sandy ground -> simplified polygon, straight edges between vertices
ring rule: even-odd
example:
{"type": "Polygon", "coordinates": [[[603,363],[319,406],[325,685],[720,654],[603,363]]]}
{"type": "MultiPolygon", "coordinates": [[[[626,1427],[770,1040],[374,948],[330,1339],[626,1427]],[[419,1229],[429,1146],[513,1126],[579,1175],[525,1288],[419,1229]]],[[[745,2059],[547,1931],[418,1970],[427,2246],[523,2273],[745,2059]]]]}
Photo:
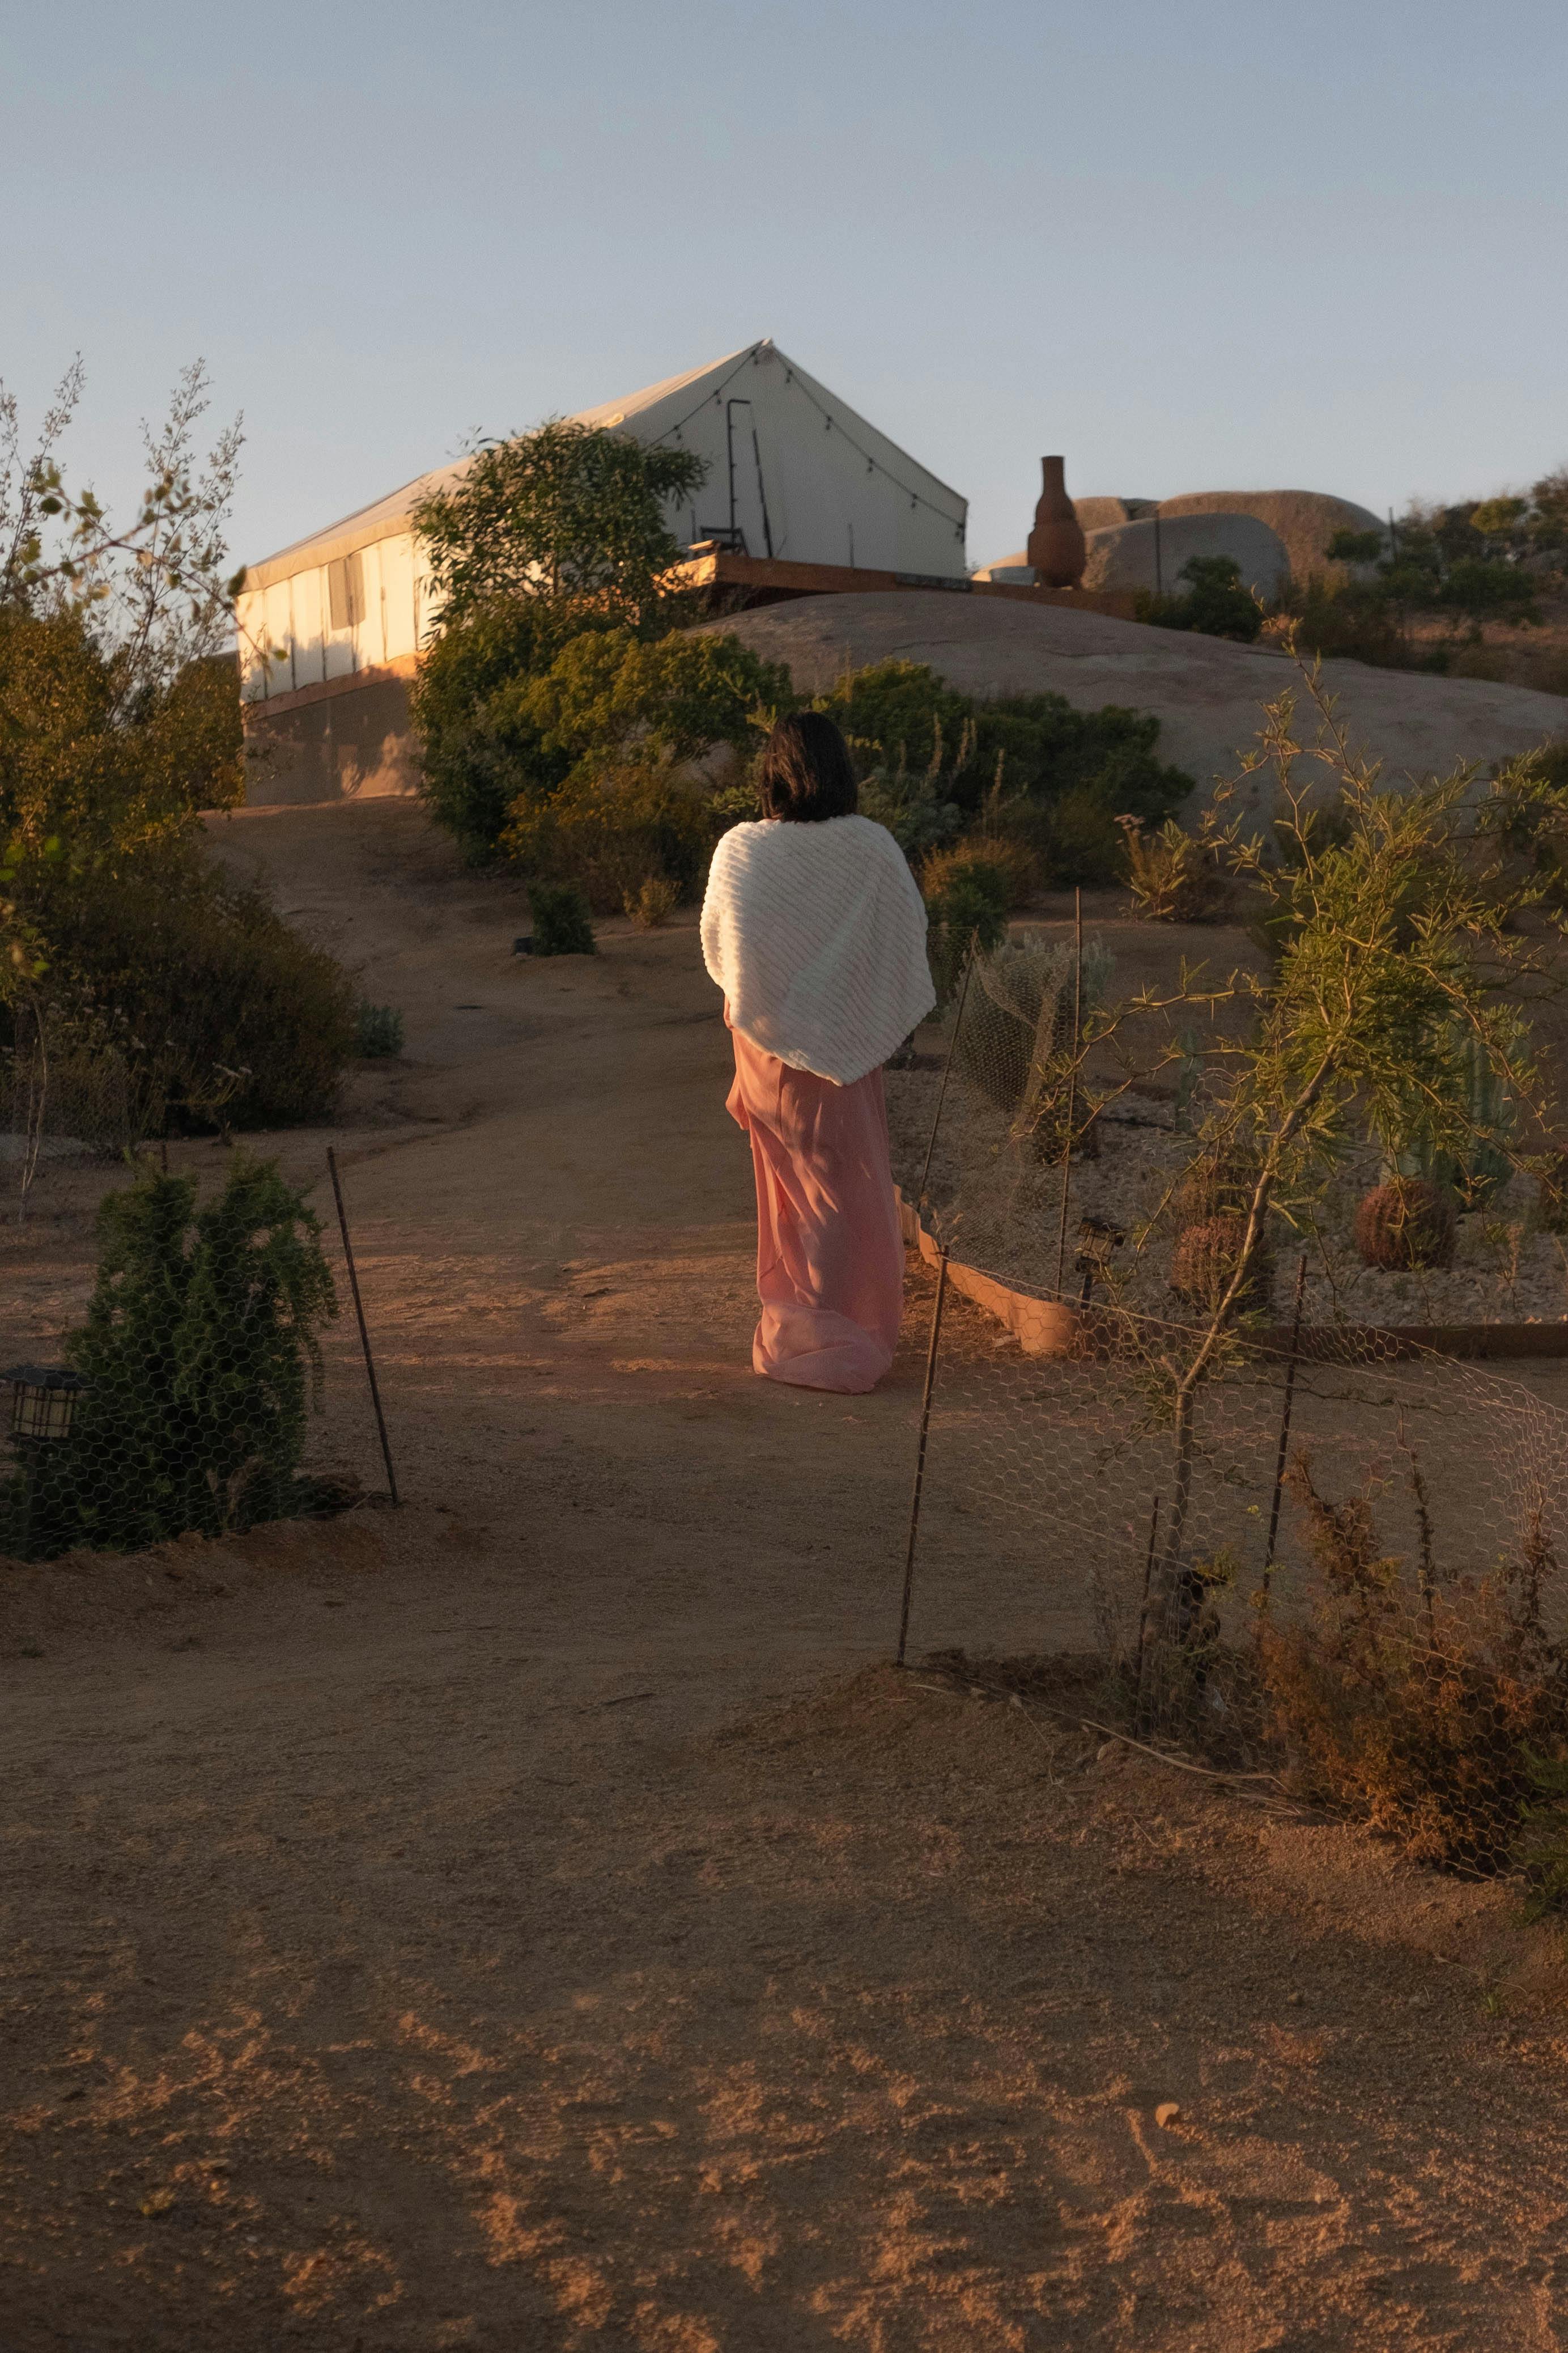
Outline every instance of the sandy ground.
{"type": "MultiPolygon", "coordinates": [[[[917,1291],[905,1356],[873,1398],[795,1396],[751,1377],[749,1166],[722,1113],[727,1045],[689,920],[652,936],[609,925],[596,961],[536,965],[510,954],[521,910],[507,885],[463,877],[406,805],[247,815],[216,829],[222,854],[265,865],[286,907],[360,966],[366,994],[406,1010],[407,1058],[356,1075],[338,1128],[406,1504],[125,1560],[4,1571],[0,2347],[391,2353],[626,2344],[657,2353],[811,2348],[1539,2348],[1568,2342],[1563,1977],[1556,1935],[1521,1928],[1512,1895],[1416,1873],[1372,1842],[1146,1761],[1096,1734],[889,1669],[921,1342],[917,1291]]],[[[93,1175],[50,1172],[26,1234],[6,1228],[7,1347],[44,1344],[80,1301],[93,1175]]],[[[323,1446],[373,1475],[370,1425],[340,1338],[323,1446]]],[[[975,1647],[1018,1642],[976,1563],[969,1599],[975,1647]]],[[[286,1166],[320,1189],[326,1133],[278,1140],[286,1166]]],[[[222,1147],[201,1144],[175,1159],[218,1173],[222,1147]]]]}

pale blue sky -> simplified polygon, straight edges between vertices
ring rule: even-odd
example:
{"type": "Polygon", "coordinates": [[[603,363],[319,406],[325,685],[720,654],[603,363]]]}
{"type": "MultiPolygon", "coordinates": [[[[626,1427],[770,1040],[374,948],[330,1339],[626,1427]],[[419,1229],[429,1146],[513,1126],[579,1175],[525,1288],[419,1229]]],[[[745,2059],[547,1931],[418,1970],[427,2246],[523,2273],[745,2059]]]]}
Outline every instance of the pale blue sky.
{"type": "Polygon", "coordinates": [[[190,355],[206,356],[222,413],[244,408],[248,439],[234,550],[254,559],[450,456],[471,427],[498,433],[618,396],[766,333],[971,499],[971,562],[1015,548],[1026,531],[1043,450],[1066,451],[1071,489],[1163,496],[1208,487],[1309,486],[1371,503],[1488,492],[1568,460],[1568,16],[1563,0],[1317,0],[1308,8],[1259,0],[845,1],[611,0],[566,5],[275,0],[253,10],[159,0],[0,0],[0,371],[32,409],[79,347],[90,377],[73,459],[111,498],[133,491],[136,427],[190,355]]]}

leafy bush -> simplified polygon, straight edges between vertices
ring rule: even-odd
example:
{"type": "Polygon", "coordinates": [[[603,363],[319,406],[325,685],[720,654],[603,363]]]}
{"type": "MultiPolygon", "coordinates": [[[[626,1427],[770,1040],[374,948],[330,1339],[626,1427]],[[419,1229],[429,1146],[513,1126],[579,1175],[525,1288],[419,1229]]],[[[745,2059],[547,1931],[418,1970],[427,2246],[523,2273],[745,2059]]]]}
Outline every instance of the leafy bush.
{"type": "Polygon", "coordinates": [[[1168,628],[1191,631],[1241,642],[1254,642],[1262,631],[1264,610],[1243,582],[1240,568],[1233,559],[1217,556],[1191,558],[1178,576],[1189,584],[1186,594],[1161,595],[1141,591],[1136,600],[1136,617],[1142,622],[1168,628]]]}
{"type": "Polygon", "coordinates": [[[1128,865],[1126,841],[1110,797],[1104,789],[1080,786],[1070,788],[1046,807],[1036,830],[1042,862],[1052,882],[1069,887],[1104,885],[1126,881],[1128,865]]]}
{"type": "Polygon", "coordinates": [[[1128,858],[1130,885],[1136,913],[1152,921],[1195,923],[1215,919],[1223,892],[1223,881],[1214,855],[1208,845],[1172,819],[1152,833],[1143,834],[1131,818],[1121,820],[1128,858]]]}
{"type": "Polygon", "coordinates": [[[846,673],[830,692],[816,699],[816,705],[839,726],[864,771],[927,773],[946,749],[949,757],[976,713],[972,699],[948,687],[929,666],[895,659],[846,673]]]}
{"type": "Polygon", "coordinates": [[[1290,1759],[1290,1780],[1302,1796],[1351,1812],[1389,1835],[1416,1860],[1490,1871],[1509,1862],[1519,1841],[1521,1810],[1541,1789],[1541,1759],[1561,1757],[1568,1727],[1568,1693],[1561,1648],[1546,1638],[1542,1620],[1542,1588],[1557,1567],[1538,1526],[1524,1528],[1519,1554],[1487,1576],[1442,1588],[1426,1545],[1410,1591],[1402,1559],[1383,1550],[1369,1490],[1334,1504],[1319,1487],[1311,1451],[1301,1448],[1287,1473],[1287,1490],[1302,1514],[1318,1573],[1313,1623],[1261,1629],[1260,1646],[1273,1736],[1290,1759]]]}
{"type": "Polygon", "coordinates": [[[648,448],[607,431],[554,419],[538,431],[480,448],[456,486],[421,502],[413,518],[429,558],[440,614],[439,632],[425,655],[410,700],[428,806],[476,863],[491,858],[519,798],[542,798],[560,785],[583,750],[605,747],[602,733],[569,746],[560,724],[549,750],[542,741],[547,721],[530,707],[529,690],[570,646],[601,634],[657,638],[679,615],[667,585],[680,551],[663,520],[664,501],[694,491],[706,473],[703,462],[686,450],[648,448]]]}
{"type": "Polygon", "coordinates": [[[971,948],[984,955],[996,948],[1006,936],[1007,877],[1002,869],[983,856],[971,854],[946,863],[934,888],[927,894],[928,947],[939,1007],[950,999],[971,948]]]}
{"type": "Polygon", "coordinates": [[[374,1005],[363,999],[357,1008],[356,1020],[355,1051],[361,1059],[384,1059],[401,1055],[405,1043],[405,1025],[402,1011],[393,1007],[374,1005]]]}
{"type": "Polygon", "coordinates": [[[965,816],[955,802],[945,797],[940,741],[931,761],[921,772],[911,772],[900,755],[893,767],[875,767],[858,782],[858,812],[887,828],[912,865],[961,831],[965,816]]]}
{"type": "Polygon", "coordinates": [[[20,877],[19,891],[49,945],[48,996],[81,1035],[120,1056],[147,1103],[163,1105],[160,1119],[181,1128],[277,1126],[324,1117],[335,1101],[342,1067],[354,1050],[356,1015],[353,985],[334,959],[293,931],[258,892],[215,867],[197,842],[165,839],[124,860],[100,859],[80,865],[42,860],[20,877]]]}
{"type": "Polygon", "coordinates": [[[1295,641],[1303,652],[1325,659],[1349,659],[1381,667],[1409,667],[1413,658],[1401,617],[1384,582],[1330,581],[1316,576],[1303,586],[1290,588],[1279,609],[1282,617],[1295,623],[1295,641]]]}
{"type": "Polygon", "coordinates": [[[244,797],[237,673],[232,660],[205,659],[127,700],[124,658],[93,634],[87,611],[70,607],[41,614],[0,606],[0,831],[36,850],[47,837],[64,838],[79,851],[129,848],[180,828],[198,809],[232,805],[244,797]]]}
{"type": "Polygon", "coordinates": [[[637,891],[625,893],[623,902],[625,912],[640,929],[661,927],[679,902],[679,887],[666,875],[650,875],[646,877],[637,891]]]}
{"type": "Polygon", "coordinates": [[[510,863],[530,874],[578,881],[600,912],[615,910],[651,874],[665,877],[682,895],[698,886],[725,818],[693,765],[721,746],[739,753],[754,740],[754,718],[792,699],[787,670],[758,659],[731,637],[672,633],[652,642],[621,629],[580,633],[566,642],[543,675],[515,677],[490,700],[489,713],[502,732],[533,745],[534,776],[510,801],[496,847],[510,863]]]}
{"type": "Polygon", "coordinates": [[[163,1074],[143,1057],[134,1057],[116,1043],[113,1026],[89,1013],[68,1014],[60,1005],[39,997],[20,999],[0,1023],[0,1114],[17,1133],[65,1138],[116,1159],[149,1137],[166,1131],[169,1105],[163,1074]]]}
{"type": "Polygon", "coordinates": [[[1089,794],[1112,817],[1127,812],[1154,822],[1173,812],[1194,788],[1192,777],[1157,761],[1158,718],[1112,705],[1085,713],[1054,692],[977,701],[949,689],[930,667],[894,659],[847,675],[815,705],[835,719],[851,743],[861,775],[879,778],[884,790],[893,775],[929,776],[937,762],[938,800],[972,812],[994,795],[1015,811],[1032,806],[1047,810],[1070,793],[1089,794]]]}
{"type": "MultiPolygon", "coordinates": [[[[353,1038],[353,993],[335,963],[295,934],[258,893],[226,879],[208,860],[193,819],[195,809],[236,799],[242,790],[238,683],[232,659],[211,657],[138,671],[132,650],[94,632],[91,606],[58,605],[42,611],[0,607],[0,823],[6,830],[9,903],[35,943],[31,1035],[46,1037],[55,1103],[45,1106],[47,1127],[115,1148],[176,1124],[275,1124],[328,1111],[353,1038]]],[[[18,1050],[16,1007],[0,1017],[0,1049],[18,1050]]]]}
{"type": "Polygon", "coordinates": [[[698,760],[721,744],[741,751],[752,743],[753,715],[787,708],[795,699],[785,667],[763,660],[731,636],[675,631],[649,641],[626,629],[585,632],[569,639],[542,675],[514,681],[510,693],[520,715],[538,732],[545,752],[575,762],[636,755],[655,762],[684,763],[698,760]]]}
{"type": "Polygon", "coordinates": [[[928,903],[941,897],[950,879],[961,869],[978,866],[1000,878],[1007,910],[1014,910],[1031,897],[1038,880],[1038,860],[1026,844],[1007,835],[976,833],[945,849],[934,850],[921,863],[919,874],[921,890],[928,903]]]}
{"type": "Polygon", "coordinates": [[[8,1511],[26,1525],[28,1550],[46,1557],[73,1546],[133,1550],[192,1530],[211,1535],[310,1508],[311,1495],[299,1480],[309,1404],[321,1381],[320,1325],[337,1312],[331,1275],[319,1246],[319,1223],[304,1200],[283,1182],[274,1164],[237,1158],[221,1196],[199,1211],[193,1180],[153,1174],[103,1201],[99,1215],[100,1266],[85,1327],[67,1342],[66,1357],[86,1381],[70,1440],[43,1450],[13,1484],[8,1511]]]}
{"type": "Polygon", "coordinates": [[[520,796],[542,797],[563,781],[571,765],[569,757],[543,751],[540,728],[519,710],[515,681],[547,668],[563,643],[582,626],[564,626],[561,612],[537,600],[498,599],[471,608],[460,619],[450,620],[423,657],[410,691],[411,719],[420,747],[422,797],[437,822],[453,836],[468,860],[482,865],[494,856],[510,811],[520,796]]]}
{"type": "Polygon", "coordinates": [[[816,703],[845,730],[861,776],[861,810],[891,829],[912,861],[952,841],[984,806],[988,836],[1014,840],[1052,882],[1095,884],[1122,880],[1126,855],[1115,821],[1125,813],[1152,823],[1173,814],[1194,789],[1194,779],[1155,757],[1160,722],[1150,714],[1111,706],[1084,713],[1053,692],[977,701],[950,689],[929,666],[892,659],[847,675],[816,703]]]}
{"type": "Polygon", "coordinates": [[[647,445],[608,430],[557,417],[532,432],[480,446],[456,483],[419,502],[412,518],[427,553],[434,584],[448,625],[503,598],[581,613],[604,610],[641,622],[659,597],[680,551],[663,519],[665,503],[692,495],[706,477],[707,463],[688,449],[647,445]]]}
{"type": "Polygon", "coordinates": [[[716,835],[738,823],[760,821],[762,815],[761,803],[754,777],[749,773],[733,784],[718,786],[710,796],[708,807],[716,835]]]}
{"type": "Polygon", "coordinates": [[[597,913],[615,913],[651,872],[666,876],[683,895],[700,882],[720,828],[710,800],[697,782],[666,766],[634,759],[598,765],[584,760],[555,793],[541,802],[519,801],[500,841],[500,849],[513,866],[530,878],[574,882],[597,913]]]}
{"type": "Polygon", "coordinates": [[[1292,583],[1278,607],[1279,620],[1294,624],[1295,642],[1305,651],[1388,667],[1423,669],[1476,676],[1516,675],[1497,649],[1480,644],[1480,631],[1489,620],[1520,623],[1536,620],[1542,580],[1568,551],[1568,469],[1535,482],[1528,494],[1436,507],[1414,503],[1390,533],[1340,533],[1327,550],[1335,559],[1374,567],[1373,577],[1292,583]],[[1413,639],[1408,621],[1423,616],[1448,624],[1447,634],[1413,639]]]}
{"type": "Polygon", "coordinates": [[[540,880],[531,882],[529,893],[533,926],[534,955],[542,956],[596,954],[596,946],[587,899],[580,888],[572,882],[553,883],[540,880]]]}

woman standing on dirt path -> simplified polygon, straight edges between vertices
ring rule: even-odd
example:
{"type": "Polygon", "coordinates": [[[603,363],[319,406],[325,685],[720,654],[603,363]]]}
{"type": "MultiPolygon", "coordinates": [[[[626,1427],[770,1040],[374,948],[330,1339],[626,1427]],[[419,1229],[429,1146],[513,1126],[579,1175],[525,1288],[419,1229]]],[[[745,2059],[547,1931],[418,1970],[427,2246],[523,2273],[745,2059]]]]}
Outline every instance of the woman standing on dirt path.
{"type": "Polygon", "coordinates": [[[758,1374],[797,1386],[855,1393],[870,1390],[892,1363],[902,1309],[903,1252],[891,1175],[881,1065],[933,1007],[924,908],[902,853],[886,828],[857,814],[858,790],[844,737],[823,713],[792,713],[772,730],[758,781],[764,817],[724,834],[714,855],[700,923],[707,972],[723,990],[737,1071],[726,1108],[751,1137],[758,1209],[758,1290],[763,1310],[752,1345],[758,1374]]]}

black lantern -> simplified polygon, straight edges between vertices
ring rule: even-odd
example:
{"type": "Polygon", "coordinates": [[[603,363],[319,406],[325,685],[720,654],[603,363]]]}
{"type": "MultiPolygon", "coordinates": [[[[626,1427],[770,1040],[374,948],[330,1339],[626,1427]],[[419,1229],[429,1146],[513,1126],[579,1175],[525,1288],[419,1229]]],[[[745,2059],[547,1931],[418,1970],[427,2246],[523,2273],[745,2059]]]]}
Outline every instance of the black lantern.
{"type": "Polygon", "coordinates": [[[1113,1254],[1126,1239],[1124,1231],[1100,1219],[1086,1216],[1080,1223],[1074,1263],[1076,1271],[1085,1278],[1079,1305],[1086,1308],[1090,1301],[1094,1282],[1108,1277],[1113,1254]]]}
{"type": "Polygon", "coordinates": [[[56,1443],[69,1438],[79,1397],[86,1386],[83,1377],[69,1368],[18,1365],[6,1369],[0,1377],[13,1384],[10,1437],[18,1446],[56,1443]]]}

